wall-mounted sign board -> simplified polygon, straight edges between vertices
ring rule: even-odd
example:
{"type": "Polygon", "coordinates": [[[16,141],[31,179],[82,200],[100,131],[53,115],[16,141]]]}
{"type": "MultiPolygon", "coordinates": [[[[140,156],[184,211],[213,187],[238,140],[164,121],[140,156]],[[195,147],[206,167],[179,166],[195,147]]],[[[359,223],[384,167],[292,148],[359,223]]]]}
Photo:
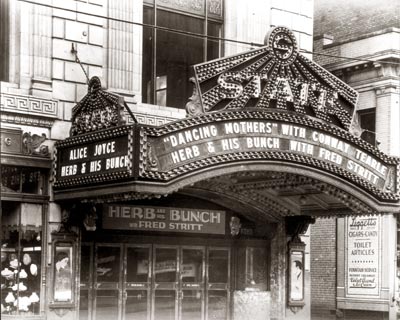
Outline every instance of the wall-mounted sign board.
{"type": "Polygon", "coordinates": [[[104,229],[130,230],[143,231],[176,232],[198,233],[205,234],[225,234],[225,211],[212,210],[208,209],[199,209],[164,207],[137,206],[129,205],[116,205],[107,205],[103,206],[102,225],[104,229]]]}
{"type": "Polygon", "coordinates": [[[346,292],[347,296],[379,296],[380,292],[380,278],[381,270],[380,253],[381,255],[380,245],[381,227],[380,229],[381,220],[381,216],[362,216],[360,217],[350,217],[346,218],[346,239],[347,243],[346,250],[346,292]]]}
{"type": "Polygon", "coordinates": [[[70,138],[58,143],[57,147],[56,164],[56,178],[55,187],[59,188],[80,185],[98,183],[131,177],[133,172],[132,168],[133,158],[133,143],[135,128],[134,126],[123,126],[87,134],[70,138]]]}

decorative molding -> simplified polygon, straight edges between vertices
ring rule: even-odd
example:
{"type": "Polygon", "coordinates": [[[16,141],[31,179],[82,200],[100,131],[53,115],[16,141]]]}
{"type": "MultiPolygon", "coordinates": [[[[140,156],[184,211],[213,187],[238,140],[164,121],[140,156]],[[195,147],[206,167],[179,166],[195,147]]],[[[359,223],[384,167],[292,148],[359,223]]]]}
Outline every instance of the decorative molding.
{"type": "Polygon", "coordinates": [[[193,85],[193,91],[192,95],[186,105],[186,108],[187,116],[196,116],[202,113],[203,113],[202,107],[201,104],[199,92],[195,84],[195,78],[191,77],[193,78],[190,78],[190,81],[193,85]]]}
{"type": "Polygon", "coordinates": [[[32,96],[11,94],[6,93],[1,94],[1,99],[0,110],[5,112],[25,114],[25,117],[36,116],[46,118],[51,118],[55,119],[58,118],[58,102],[55,100],[41,98],[32,96]]]}
{"type": "Polygon", "coordinates": [[[25,132],[22,136],[22,150],[24,154],[29,155],[36,155],[45,157],[49,157],[50,156],[49,151],[49,149],[47,145],[43,145],[43,143],[46,139],[46,135],[44,133],[40,136],[38,135],[25,132]]]}
{"type": "Polygon", "coordinates": [[[10,123],[20,125],[24,125],[40,127],[50,128],[54,125],[54,120],[43,119],[34,117],[19,115],[5,113],[1,113],[0,118],[1,116],[1,122],[10,123]]]}
{"type": "Polygon", "coordinates": [[[294,244],[299,243],[303,244],[302,243],[299,237],[300,235],[304,235],[306,232],[310,224],[314,224],[315,222],[315,218],[309,216],[303,215],[300,216],[294,216],[286,217],[286,234],[291,237],[291,243],[294,244]]]}
{"type": "MultiPolygon", "coordinates": [[[[272,190],[275,192],[296,188],[306,188],[308,191],[313,190],[319,194],[323,193],[333,197],[339,201],[345,208],[332,209],[336,215],[340,215],[344,210],[347,215],[350,209],[354,213],[368,215],[377,213],[373,209],[366,204],[360,201],[351,194],[344,191],[333,185],[329,185],[312,178],[281,172],[261,172],[257,174],[253,172],[242,172],[222,178],[218,177],[194,184],[196,189],[200,188],[233,197],[244,203],[250,203],[255,207],[269,208],[268,214],[275,218],[281,216],[292,216],[297,217],[298,213],[286,207],[280,196],[276,197],[268,196],[267,190],[272,190]],[[259,180],[255,181],[238,183],[237,180],[246,179],[252,180],[256,175],[259,180]]],[[[305,210],[304,215],[313,216],[328,216],[326,210],[305,210]]]]}
{"type": "Polygon", "coordinates": [[[126,121],[124,115],[124,102],[123,98],[115,94],[113,94],[102,89],[100,79],[96,76],[90,79],[88,86],[88,93],[77,104],[72,110],[72,124],[70,132],[70,136],[75,136],[123,125],[126,121]]]}
{"type": "MultiPolygon", "coordinates": [[[[152,126],[162,126],[170,122],[176,121],[178,119],[174,117],[164,117],[159,115],[149,114],[139,113],[133,112],[134,115],[138,123],[145,125],[152,126]]],[[[127,124],[134,124],[135,122],[132,118],[126,114],[127,124]]]]}

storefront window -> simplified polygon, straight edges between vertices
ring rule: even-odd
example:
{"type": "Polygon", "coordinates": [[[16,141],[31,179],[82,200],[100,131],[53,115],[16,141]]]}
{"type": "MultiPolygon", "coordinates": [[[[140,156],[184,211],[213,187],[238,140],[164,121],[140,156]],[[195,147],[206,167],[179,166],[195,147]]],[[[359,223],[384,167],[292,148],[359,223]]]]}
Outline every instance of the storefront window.
{"type": "Polygon", "coordinates": [[[37,168],[27,167],[19,167],[3,165],[1,167],[1,182],[5,192],[14,192],[34,194],[44,194],[45,171],[37,168]]]}
{"type": "Polygon", "coordinates": [[[237,290],[249,290],[266,291],[267,289],[268,270],[267,249],[262,247],[240,247],[238,250],[238,281],[237,290]]]}
{"type": "Polygon", "coordinates": [[[40,306],[41,292],[40,288],[41,270],[42,242],[42,205],[24,203],[2,202],[2,230],[1,235],[2,239],[1,254],[1,313],[12,315],[34,315],[40,313],[40,306]]]}
{"type": "Polygon", "coordinates": [[[180,8],[174,1],[158,1],[156,13],[153,1],[145,1],[149,3],[144,6],[143,20],[144,24],[156,25],[165,29],[159,29],[143,28],[143,75],[142,82],[143,102],[178,108],[184,108],[193,91],[192,85],[189,81],[191,75],[191,67],[195,64],[221,57],[221,40],[208,38],[205,36],[220,37],[222,28],[222,2],[218,0],[219,6],[212,5],[213,11],[216,7],[220,17],[218,19],[216,14],[212,15],[210,11],[211,7],[208,3],[208,15],[205,14],[205,1],[188,2],[180,8]],[[177,33],[171,30],[177,30],[204,36],[202,37],[177,33]]]}

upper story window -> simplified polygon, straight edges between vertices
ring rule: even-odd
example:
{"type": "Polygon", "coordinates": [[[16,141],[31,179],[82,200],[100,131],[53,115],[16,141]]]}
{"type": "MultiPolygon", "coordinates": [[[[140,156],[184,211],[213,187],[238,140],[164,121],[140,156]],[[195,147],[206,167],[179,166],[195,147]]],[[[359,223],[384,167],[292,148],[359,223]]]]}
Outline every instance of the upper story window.
{"type": "Polygon", "coordinates": [[[361,136],[362,139],[368,142],[373,145],[376,145],[376,110],[375,108],[372,108],[368,109],[362,110],[357,113],[359,113],[360,125],[363,130],[363,132],[361,136]]]}
{"type": "Polygon", "coordinates": [[[207,37],[207,36],[220,38],[222,34],[223,0],[191,0],[185,1],[163,0],[145,0],[143,12],[143,23],[162,27],[162,29],[143,28],[143,59],[142,92],[143,102],[148,103],[178,108],[184,108],[193,91],[192,84],[188,81],[192,75],[191,70],[192,65],[221,57],[221,41],[207,37]],[[178,33],[172,30],[186,31],[186,34],[178,33]]]}

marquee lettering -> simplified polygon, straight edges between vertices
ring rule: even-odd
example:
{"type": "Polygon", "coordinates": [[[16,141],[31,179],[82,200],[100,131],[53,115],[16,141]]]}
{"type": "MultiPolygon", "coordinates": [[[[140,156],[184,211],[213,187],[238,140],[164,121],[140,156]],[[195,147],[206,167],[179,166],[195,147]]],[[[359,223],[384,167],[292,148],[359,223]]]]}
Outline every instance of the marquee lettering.
{"type": "Polygon", "coordinates": [[[322,110],[328,106],[332,107],[339,96],[335,91],[322,87],[321,84],[313,82],[311,83],[302,82],[298,79],[291,81],[285,77],[277,77],[273,82],[266,73],[242,72],[229,72],[223,73],[219,76],[217,81],[218,85],[219,98],[223,100],[226,99],[236,99],[243,95],[246,88],[250,98],[260,98],[261,88],[265,86],[270,86],[271,88],[268,94],[269,99],[276,100],[282,99],[287,102],[292,102],[296,105],[310,105],[310,90],[315,93],[316,99],[316,106],[317,110],[322,110]]]}
{"type": "MultiPolygon", "coordinates": [[[[113,174],[118,171],[126,172],[130,165],[130,158],[128,154],[128,135],[123,135],[118,137],[106,140],[100,141],[89,142],[83,145],[72,147],[69,146],[59,150],[57,155],[58,159],[57,179],[62,180],[75,179],[79,177],[94,175],[100,173],[111,173],[113,174]]],[[[204,138],[206,135],[202,135],[204,138]]]]}
{"type": "Polygon", "coordinates": [[[159,169],[167,171],[192,161],[201,160],[211,156],[229,153],[274,151],[295,153],[301,155],[314,158],[339,167],[375,186],[383,187],[388,172],[387,167],[378,159],[364,152],[342,139],[314,129],[299,125],[294,125],[281,122],[250,120],[238,120],[234,121],[217,122],[210,125],[204,125],[170,134],[165,136],[160,140],[155,140],[154,156],[158,159],[159,169]]]}

